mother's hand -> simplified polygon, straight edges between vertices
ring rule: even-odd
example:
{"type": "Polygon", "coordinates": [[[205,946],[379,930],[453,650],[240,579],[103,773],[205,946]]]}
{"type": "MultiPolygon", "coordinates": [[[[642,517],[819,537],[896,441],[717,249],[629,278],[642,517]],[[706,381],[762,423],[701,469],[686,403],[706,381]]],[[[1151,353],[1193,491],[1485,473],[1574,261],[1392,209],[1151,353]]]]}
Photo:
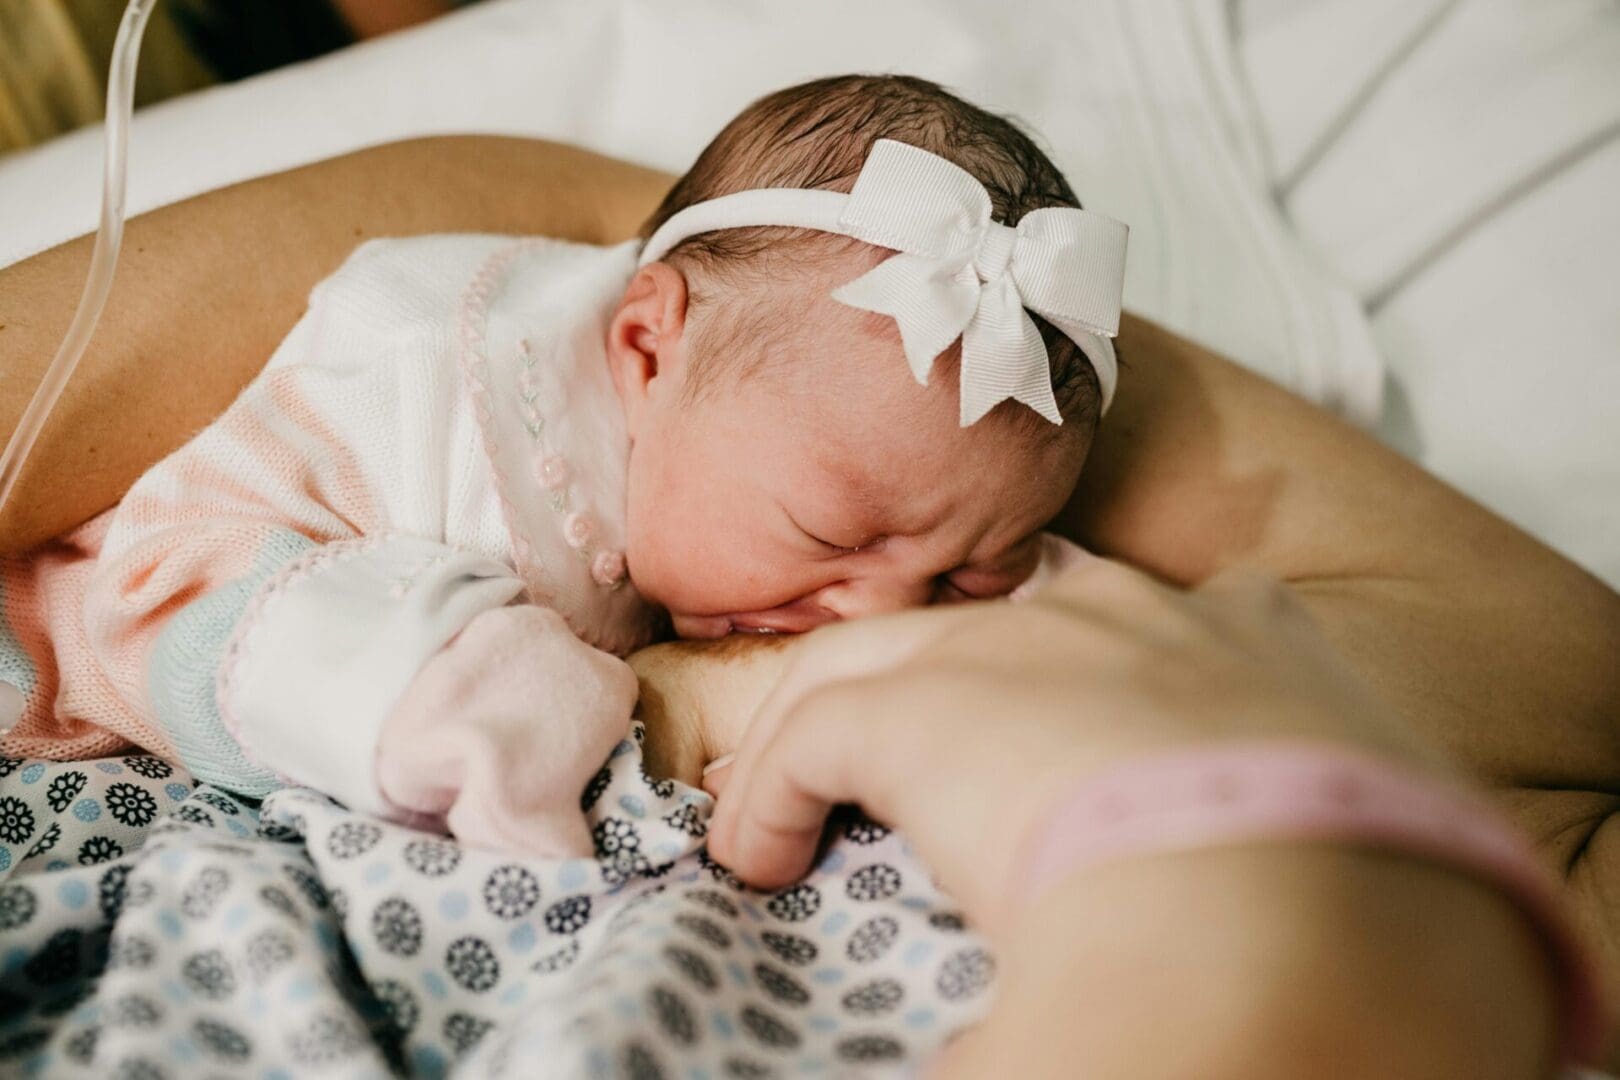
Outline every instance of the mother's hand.
{"type": "Polygon", "coordinates": [[[749,883],[781,886],[808,868],[830,806],[851,801],[905,832],[954,898],[996,945],[1002,978],[991,1015],[937,1061],[935,1075],[1069,1076],[1083,1060],[1087,1077],[1318,1078],[1370,1076],[1523,1080],[1546,1075],[1552,1047],[1550,980],[1527,923],[1501,896],[1451,868],[1349,847],[1278,842],[1147,856],[1084,868],[1031,899],[1020,885],[1023,851],[1054,797],[1080,777],[1125,757],[1188,743],[1285,736],[1350,745],[1420,769],[1447,769],[1345,666],[1284,587],[1252,578],[1225,577],[1185,594],[1118,564],[1096,559],[1025,604],[923,610],[816,631],[797,646],[779,692],[746,736],[710,827],[710,851],[749,883]]]}
{"type": "Polygon", "coordinates": [[[671,777],[696,786],[707,768],[720,765],[722,778],[747,732],[761,725],[775,724],[784,704],[822,686],[892,668],[933,637],[951,620],[944,612],[967,610],[960,607],[832,625],[811,633],[794,635],[734,634],[718,640],[678,640],[650,646],[627,657],[641,684],[636,715],[646,726],[645,757],[653,775],[671,777]]]}
{"type": "Polygon", "coordinates": [[[807,870],[831,805],[850,801],[907,832],[953,894],[982,920],[996,916],[1016,844],[1058,789],[1118,758],[1193,742],[1239,737],[1288,736],[1347,743],[1444,772],[1443,758],[1393,717],[1327,644],[1285,586],[1249,575],[1225,575],[1192,592],[1177,591],[1119,563],[1096,558],[1027,602],[928,609],[817,630],[787,654],[783,679],[745,735],[735,765],[710,779],[721,793],[710,848],[745,880],[766,888],[787,884],[807,870]]]}

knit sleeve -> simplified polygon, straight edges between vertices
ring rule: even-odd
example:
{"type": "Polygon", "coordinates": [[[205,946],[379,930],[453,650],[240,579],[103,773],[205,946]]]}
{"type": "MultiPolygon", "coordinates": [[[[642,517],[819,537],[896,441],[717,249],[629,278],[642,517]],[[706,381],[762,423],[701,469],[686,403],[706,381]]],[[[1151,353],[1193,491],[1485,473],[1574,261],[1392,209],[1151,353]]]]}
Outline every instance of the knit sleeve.
{"type": "MultiPolygon", "coordinates": [[[[479,612],[507,604],[523,587],[504,562],[430,538],[376,530],[379,493],[347,462],[342,444],[289,446],[313,434],[284,411],[293,396],[260,391],[244,394],[220,422],[140,481],[121,506],[85,600],[87,638],[98,664],[129,706],[161,729],[196,777],[244,795],[261,796],[286,783],[312,786],[360,807],[374,809],[371,754],[383,717],[419,667],[479,612]],[[280,448],[267,442],[246,458],[233,438],[248,424],[279,430],[280,448]]],[[[291,382],[288,371],[271,384],[291,382]]]]}
{"type": "MultiPolygon", "coordinates": [[[[521,590],[521,582],[502,563],[421,538],[389,535],[326,544],[291,562],[252,595],[218,657],[206,724],[199,724],[176,699],[154,694],[154,703],[164,707],[170,730],[196,733],[178,742],[198,761],[204,756],[198,735],[234,745],[236,754],[287,782],[315,788],[358,810],[388,816],[390,807],[377,788],[374,764],[384,721],[421,668],[479,614],[506,606],[521,590]]],[[[160,646],[153,660],[166,656],[160,646]]]]}
{"type": "Polygon", "coordinates": [[[505,604],[522,589],[508,564],[498,509],[484,493],[448,326],[456,279],[478,250],[435,261],[417,246],[366,245],[312,295],[310,308],[260,375],[220,418],[139,480],[115,513],[85,598],[84,617],[89,651],[126,706],[161,729],[197,777],[252,797],[294,781],[370,807],[372,800],[370,745],[391,703],[420,666],[478,612],[505,604]]]}

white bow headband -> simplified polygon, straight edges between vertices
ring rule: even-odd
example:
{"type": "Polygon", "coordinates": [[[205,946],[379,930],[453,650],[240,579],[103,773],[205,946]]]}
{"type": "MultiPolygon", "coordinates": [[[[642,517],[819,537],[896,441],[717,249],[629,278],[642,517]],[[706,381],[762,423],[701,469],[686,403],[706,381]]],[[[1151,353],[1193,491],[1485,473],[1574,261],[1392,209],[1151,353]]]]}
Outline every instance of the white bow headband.
{"type": "Polygon", "coordinates": [[[1111,217],[1076,208],[1042,208],[1023,216],[1015,228],[992,221],[990,195],[974,176],[943,158],[908,144],[886,139],[876,141],[849,195],[813,189],[756,189],[692,205],[672,216],[645,244],[639,265],[657,261],[683,240],[712,230],[753,226],[786,226],[839,234],[900,252],[831,294],[844,305],[895,317],[912,374],[924,386],[935,360],[959,335],[963,340],[960,380],[960,425],[969,427],[1006,398],[1018,399],[1055,424],[1063,423],[1051,386],[1047,351],[1029,312],[1036,312],[1077,344],[1090,361],[1099,379],[1103,411],[1110,405],[1118,378],[1112,339],[1118,332],[1128,228],[1111,217]]]}

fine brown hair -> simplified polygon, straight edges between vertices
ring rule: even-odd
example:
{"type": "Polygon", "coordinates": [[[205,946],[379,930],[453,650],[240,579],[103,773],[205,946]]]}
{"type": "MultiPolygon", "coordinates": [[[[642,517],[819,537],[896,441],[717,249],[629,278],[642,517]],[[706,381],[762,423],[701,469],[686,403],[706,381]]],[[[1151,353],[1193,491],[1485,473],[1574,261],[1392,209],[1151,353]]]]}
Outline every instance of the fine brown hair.
{"type": "MultiPolygon", "coordinates": [[[[1080,202],[1056,165],[1016,123],[967,102],[934,83],[909,75],[846,75],[815,80],[775,92],[746,107],[708,145],[641,229],[643,241],[681,209],[724,195],[757,188],[799,188],[849,192],[874,142],[882,137],[902,141],[944,157],[973,175],[989,192],[994,220],[1013,226],[1028,212],[1045,207],[1080,207],[1080,202]]],[[[719,229],[689,237],[670,251],[663,260],[683,271],[688,281],[689,304],[700,308],[711,301],[710,281],[734,290],[847,251],[858,242],[840,236],[776,226],[719,229]]],[[[1032,316],[1046,344],[1055,396],[1066,422],[1088,430],[1096,421],[1101,399],[1096,374],[1078,346],[1038,316],[1032,316]]],[[[733,308],[720,331],[725,339],[702,342],[706,364],[719,355],[762,358],[774,336],[788,331],[775,311],[733,308]]],[[[692,384],[700,390],[713,382],[704,371],[692,384]]],[[[1038,414],[1020,407],[1019,411],[1038,421],[1038,414]]]]}

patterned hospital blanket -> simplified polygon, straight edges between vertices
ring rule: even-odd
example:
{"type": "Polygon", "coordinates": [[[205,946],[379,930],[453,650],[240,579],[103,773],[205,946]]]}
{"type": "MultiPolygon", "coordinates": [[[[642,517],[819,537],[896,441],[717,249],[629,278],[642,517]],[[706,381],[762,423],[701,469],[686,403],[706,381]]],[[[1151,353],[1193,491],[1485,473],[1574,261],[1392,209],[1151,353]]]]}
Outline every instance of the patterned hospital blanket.
{"type": "Polygon", "coordinates": [[[986,1009],[995,963],[899,837],[862,818],[845,819],[820,864],[802,883],[771,896],[744,889],[703,851],[709,797],[674,782],[649,780],[636,739],[624,741],[584,795],[598,850],[593,860],[517,860],[355,814],[308,790],[279,791],[257,807],[192,782],[173,764],[145,755],[76,763],[0,760],[0,1076],[76,1076],[144,1080],[168,1077],[607,1076],[691,1078],[904,1075],[986,1009]]]}

